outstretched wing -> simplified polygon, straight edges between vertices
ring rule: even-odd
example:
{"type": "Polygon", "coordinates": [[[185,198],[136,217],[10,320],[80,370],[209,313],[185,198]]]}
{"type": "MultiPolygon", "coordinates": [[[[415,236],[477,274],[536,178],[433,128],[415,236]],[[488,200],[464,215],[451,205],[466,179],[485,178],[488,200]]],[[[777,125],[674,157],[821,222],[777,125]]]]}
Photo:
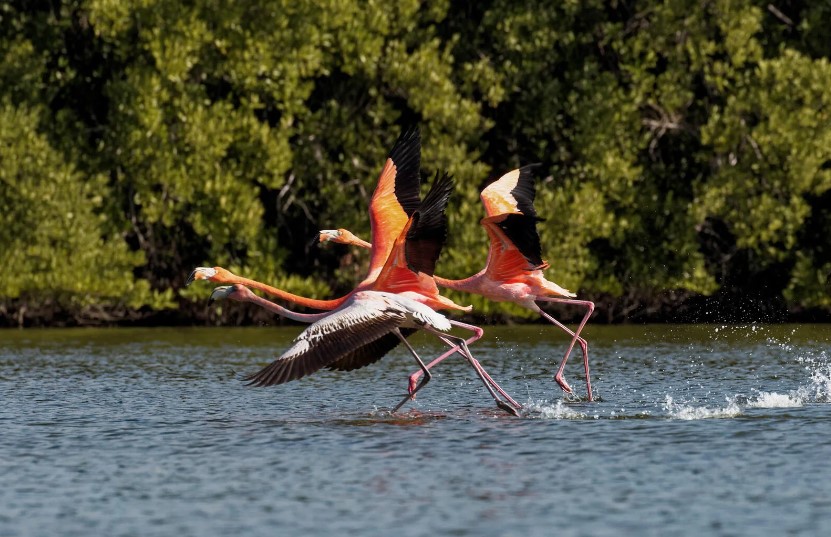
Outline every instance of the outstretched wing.
{"type": "Polygon", "coordinates": [[[534,217],[538,216],[534,208],[535,190],[535,182],[534,171],[540,164],[531,164],[511,171],[507,173],[481,191],[480,198],[485,208],[487,217],[491,217],[503,214],[519,213],[534,217]]]}
{"type": "Polygon", "coordinates": [[[258,372],[245,378],[250,385],[265,386],[280,384],[301,378],[335,362],[353,351],[373,342],[387,334],[403,322],[404,318],[402,311],[386,307],[385,303],[372,301],[350,300],[345,307],[334,311],[324,318],[308,326],[294,341],[291,347],[282,355],[273,362],[258,372]]]}
{"type": "Polygon", "coordinates": [[[396,142],[382,170],[370,204],[370,214],[372,250],[370,264],[370,272],[379,269],[387,259],[397,237],[410,217],[419,206],[420,168],[420,134],[417,125],[403,131],[396,142]]]}
{"type": "Polygon", "coordinates": [[[437,259],[447,239],[447,221],[445,210],[454,186],[452,178],[446,173],[441,176],[437,173],[434,183],[417,210],[410,218],[397,238],[394,246],[375,283],[375,289],[394,293],[417,289],[425,285],[435,288],[435,283],[432,278],[437,259]]]}
{"type": "Polygon", "coordinates": [[[527,271],[543,270],[549,266],[541,257],[541,248],[539,236],[536,229],[537,217],[520,214],[505,214],[496,216],[483,218],[480,222],[485,228],[490,240],[490,245],[486,272],[492,280],[504,282],[527,271]]]}
{"type": "Polygon", "coordinates": [[[533,172],[539,165],[534,164],[510,171],[481,191],[480,197],[485,208],[487,216],[480,221],[487,231],[490,241],[489,257],[486,272],[494,280],[504,282],[527,271],[540,270],[548,267],[547,263],[542,260],[540,239],[535,224],[541,220],[534,209],[535,189],[535,178],[533,172]]]}
{"type": "MultiPolygon", "coordinates": [[[[393,333],[389,333],[374,341],[355,350],[340,358],[326,368],[339,371],[350,371],[364,367],[376,362],[386,355],[390,351],[399,345],[401,341],[399,337],[393,333]]],[[[404,337],[408,337],[417,330],[410,328],[401,328],[400,331],[404,337]]]]}

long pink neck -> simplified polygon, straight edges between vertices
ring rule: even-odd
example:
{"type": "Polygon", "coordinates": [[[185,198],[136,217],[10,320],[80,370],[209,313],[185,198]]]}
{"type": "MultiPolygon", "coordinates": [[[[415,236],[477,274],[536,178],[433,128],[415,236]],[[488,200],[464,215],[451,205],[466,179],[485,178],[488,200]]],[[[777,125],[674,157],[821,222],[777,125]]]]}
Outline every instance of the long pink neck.
{"type": "Polygon", "coordinates": [[[276,314],[297,321],[308,323],[313,323],[331,314],[328,312],[313,314],[305,314],[294,312],[256,295],[249,293],[241,300],[250,302],[276,314]]]}
{"type": "Polygon", "coordinates": [[[459,280],[446,279],[439,276],[434,276],[434,280],[436,281],[437,285],[447,289],[476,293],[478,293],[478,289],[481,277],[484,271],[481,272],[467,278],[459,280]]]}
{"type": "Polygon", "coordinates": [[[246,278],[237,276],[233,276],[229,281],[223,283],[233,284],[237,283],[259,290],[277,298],[310,308],[322,310],[332,310],[340,306],[350,297],[352,293],[346,295],[336,299],[326,300],[311,299],[290,293],[260,282],[246,278]]]}
{"type": "MultiPolygon", "coordinates": [[[[452,280],[433,275],[437,285],[444,288],[468,292],[477,293],[480,285],[482,276],[486,270],[483,270],[478,273],[465,279],[457,280],[452,280]]],[[[347,243],[353,245],[365,248],[371,248],[372,244],[364,240],[349,232],[351,236],[347,243]]]]}

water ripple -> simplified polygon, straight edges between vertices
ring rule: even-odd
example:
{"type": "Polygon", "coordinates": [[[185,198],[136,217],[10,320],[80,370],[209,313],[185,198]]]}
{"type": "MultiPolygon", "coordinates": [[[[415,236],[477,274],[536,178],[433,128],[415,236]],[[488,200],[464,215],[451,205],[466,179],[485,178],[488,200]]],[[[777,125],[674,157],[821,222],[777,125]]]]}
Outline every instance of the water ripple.
{"type": "MultiPolygon", "coordinates": [[[[822,477],[831,458],[831,371],[826,327],[744,325],[740,326],[589,327],[587,333],[597,402],[586,402],[580,359],[570,360],[565,374],[578,395],[566,398],[551,378],[567,341],[544,325],[487,329],[485,340],[471,349],[486,368],[525,408],[520,419],[499,411],[465,362],[449,359],[436,370],[434,380],[398,415],[388,411],[404,394],[413,360],[397,350],[377,365],[347,374],[327,371],[275,389],[246,388],[238,378],[271,359],[297,333],[298,329],[49,331],[4,332],[0,342],[0,535],[200,535],[347,534],[416,536],[424,533],[488,536],[547,534],[556,523],[557,535],[665,534],[688,535],[820,534],[831,525],[831,485],[822,477]]],[[[441,351],[431,340],[414,335],[413,342],[426,357],[441,351]]]]}

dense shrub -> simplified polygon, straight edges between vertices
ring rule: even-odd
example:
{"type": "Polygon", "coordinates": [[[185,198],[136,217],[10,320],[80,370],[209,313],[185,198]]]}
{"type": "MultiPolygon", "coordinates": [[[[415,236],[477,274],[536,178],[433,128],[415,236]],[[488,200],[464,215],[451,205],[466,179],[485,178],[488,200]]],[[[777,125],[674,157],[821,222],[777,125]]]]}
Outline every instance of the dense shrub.
{"type": "MultiPolygon", "coordinates": [[[[348,290],[365,270],[366,255],[341,246],[319,248],[312,239],[319,228],[346,227],[368,238],[366,206],[385,155],[404,124],[421,124],[424,172],[448,168],[459,184],[450,208],[451,240],[438,266],[442,275],[462,278],[482,268],[487,250],[477,192],[489,177],[530,161],[542,163],[537,206],[546,221],[539,226],[551,279],[600,302],[599,317],[612,320],[825,318],[831,309],[824,276],[831,271],[831,92],[830,8],[805,4],[715,0],[468,2],[248,1],[100,0],[16,1],[0,5],[0,249],[6,269],[0,281],[0,316],[5,324],[66,323],[146,319],[173,323],[206,318],[205,287],[182,290],[188,271],[196,265],[219,265],[300,293],[322,297],[348,290]]],[[[524,314],[476,297],[453,296],[484,314],[524,314]]]]}

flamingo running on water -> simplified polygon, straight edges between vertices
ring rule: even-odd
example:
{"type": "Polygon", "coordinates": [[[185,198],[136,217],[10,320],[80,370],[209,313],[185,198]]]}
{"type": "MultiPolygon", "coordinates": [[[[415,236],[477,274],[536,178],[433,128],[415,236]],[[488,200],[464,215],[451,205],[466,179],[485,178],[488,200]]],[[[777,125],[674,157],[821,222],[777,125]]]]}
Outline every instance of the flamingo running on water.
{"type": "Polygon", "coordinates": [[[396,412],[418,391],[428,383],[432,376],[424,363],[402,333],[406,329],[414,330],[421,329],[433,334],[454,349],[458,346],[500,408],[514,415],[518,415],[517,409],[501,400],[490,384],[462,338],[446,334],[452,326],[446,317],[406,295],[375,291],[360,291],[354,294],[341,306],[330,312],[315,314],[302,314],[291,311],[256,295],[242,284],[216,287],[211,295],[211,300],[226,299],[253,303],[280,315],[297,321],[313,323],[294,340],[292,346],[278,358],[260,371],[245,378],[253,386],[271,386],[295,380],[325,367],[332,369],[353,369],[356,363],[360,367],[378,359],[379,346],[387,347],[389,338],[402,342],[413,356],[424,374],[422,381],[391,412],[396,412]]]}
{"type": "MultiPolygon", "coordinates": [[[[571,336],[571,341],[555,375],[555,380],[566,393],[574,393],[563,377],[564,368],[575,343],[579,343],[583,356],[588,400],[593,401],[588,358],[588,343],[579,335],[594,310],[594,302],[575,299],[575,294],[546,279],[543,272],[550,265],[542,260],[540,239],[536,227],[539,218],[534,207],[535,189],[533,170],[538,165],[530,165],[508,172],[479,193],[487,215],[480,222],[488,234],[490,242],[488,258],[485,268],[473,276],[460,280],[451,280],[435,276],[436,281],[441,287],[483,295],[492,300],[516,303],[535,312],[571,336]],[[559,321],[541,309],[537,302],[566,303],[586,308],[586,312],[576,331],[572,331],[559,321]]],[[[367,243],[346,230],[321,230],[320,242],[330,241],[366,247],[367,243]]],[[[424,372],[418,371],[410,376],[409,389],[413,390],[417,380],[424,372]]],[[[440,356],[427,365],[428,369],[447,357],[440,356]]]]}

